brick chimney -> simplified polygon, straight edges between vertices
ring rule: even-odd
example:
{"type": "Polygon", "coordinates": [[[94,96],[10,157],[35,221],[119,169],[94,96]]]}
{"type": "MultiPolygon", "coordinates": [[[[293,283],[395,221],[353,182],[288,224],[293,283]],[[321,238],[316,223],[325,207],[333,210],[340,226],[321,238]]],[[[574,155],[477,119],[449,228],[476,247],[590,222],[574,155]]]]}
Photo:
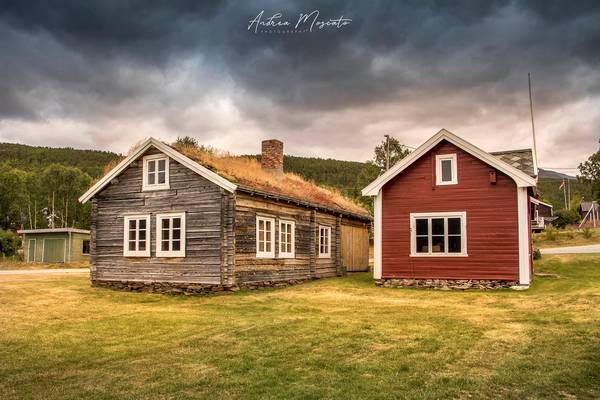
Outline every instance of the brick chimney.
{"type": "Polygon", "coordinates": [[[283,142],[276,139],[271,139],[262,141],[262,153],[261,160],[262,168],[267,171],[276,175],[283,175],[283,142]]]}

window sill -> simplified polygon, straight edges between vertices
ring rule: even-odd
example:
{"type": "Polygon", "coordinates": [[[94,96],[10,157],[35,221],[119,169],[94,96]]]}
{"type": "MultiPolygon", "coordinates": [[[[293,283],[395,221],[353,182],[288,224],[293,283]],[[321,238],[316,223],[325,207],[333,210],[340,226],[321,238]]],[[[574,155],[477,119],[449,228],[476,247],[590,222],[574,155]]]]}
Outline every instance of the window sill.
{"type": "Polygon", "coordinates": [[[165,253],[157,252],[156,255],[157,258],[186,258],[185,253],[165,253]]]}
{"type": "Polygon", "coordinates": [[[123,254],[124,257],[129,258],[149,258],[150,256],[150,254],[136,254],[126,253],[128,254],[123,254]]]}
{"type": "Polygon", "coordinates": [[[331,255],[318,255],[318,258],[321,259],[331,259],[331,255]]]}
{"type": "Polygon", "coordinates": [[[144,186],[142,187],[142,191],[151,191],[168,190],[170,189],[170,185],[155,185],[151,186],[144,186]]]}
{"type": "Polygon", "coordinates": [[[256,258],[267,259],[274,259],[276,258],[274,254],[256,254],[256,258]]]}
{"type": "Polygon", "coordinates": [[[286,255],[281,255],[281,254],[277,257],[280,259],[294,259],[295,257],[296,256],[292,254],[286,255]]]}
{"type": "Polygon", "coordinates": [[[421,254],[417,253],[412,253],[408,256],[413,257],[436,257],[440,258],[453,257],[468,257],[468,253],[457,253],[439,254],[441,253],[433,254],[429,254],[425,253],[421,254]]]}
{"type": "Polygon", "coordinates": [[[457,182],[436,182],[436,186],[445,186],[456,185],[459,183],[457,182]]]}

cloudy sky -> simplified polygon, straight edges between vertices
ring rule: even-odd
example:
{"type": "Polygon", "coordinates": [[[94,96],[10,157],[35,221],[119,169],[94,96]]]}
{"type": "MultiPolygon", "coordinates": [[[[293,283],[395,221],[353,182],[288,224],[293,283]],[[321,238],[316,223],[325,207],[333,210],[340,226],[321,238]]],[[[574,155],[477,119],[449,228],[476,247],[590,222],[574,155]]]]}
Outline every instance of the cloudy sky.
{"type": "Polygon", "coordinates": [[[310,155],[362,161],[371,158],[373,146],[387,133],[397,137],[405,144],[416,147],[443,126],[488,151],[532,146],[526,73],[532,72],[540,165],[548,167],[572,167],[597,149],[600,132],[600,3],[593,1],[464,1],[448,2],[404,1],[168,1],[161,5],[137,1],[85,1],[3,1],[0,5],[0,141],[40,145],[103,149],[124,152],[138,140],[152,135],[168,141],[185,134],[197,137],[202,143],[239,153],[258,153],[260,139],[275,137],[284,140],[287,154],[310,155]],[[325,26],[300,24],[295,32],[278,33],[265,25],[249,25],[263,9],[262,23],[278,11],[289,26],[275,29],[294,30],[299,14],[319,10],[318,20],[349,18],[351,23],[325,26]]]}

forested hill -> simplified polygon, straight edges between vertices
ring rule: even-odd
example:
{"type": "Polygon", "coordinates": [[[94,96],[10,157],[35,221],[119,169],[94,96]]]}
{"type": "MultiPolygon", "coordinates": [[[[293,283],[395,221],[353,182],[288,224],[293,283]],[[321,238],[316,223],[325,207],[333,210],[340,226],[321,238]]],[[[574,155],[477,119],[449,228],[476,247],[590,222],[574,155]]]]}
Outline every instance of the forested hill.
{"type": "Polygon", "coordinates": [[[51,164],[60,164],[65,166],[76,167],[94,178],[101,175],[104,165],[120,156],[114,153],[106,151],[88,150],[81,150],[70,148],[61,148],[39,147],[20,144],[8,143],[0,143],[0,164],[6,163],[11,167],[30,172],[38,171],[51,164]]]}

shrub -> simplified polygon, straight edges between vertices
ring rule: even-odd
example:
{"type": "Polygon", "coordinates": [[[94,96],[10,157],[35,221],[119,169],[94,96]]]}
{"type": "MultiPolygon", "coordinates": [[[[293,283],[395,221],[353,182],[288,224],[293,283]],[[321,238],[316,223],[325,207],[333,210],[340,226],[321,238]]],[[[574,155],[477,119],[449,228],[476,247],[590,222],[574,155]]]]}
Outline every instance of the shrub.
{"type": "Polygon", "coordinates": [[[584,237],[588,239],[593,237],[594,231],[589,227],[585,227],[582,231],[584,237]]]}
{"type": "Polygon", "coordinates": [[[564,232],[564,236],[568,239],[573,239],[574,237],[575,236],[573,231],[572,230],[568,230],[564,232]]]}
{"type": "Polygon", "coordinates": [[[538,260],[542,258],[542,255],[540,249],[536,248],[534,248],[533,251],[533,258],[534,260],[538,260]]]}
{"type": "Polygon", "coordinates": [[[12,256],[16,254],[21,244],[21,240],[19,236],[15,233],[11,231],[0,230],[0,255],[5,256],[12,256]]]}
{"type": "Polygon", "coordinates": [[[556,228],[553,226],[548,226],[545,230],[545,239],[548,241],[556,241],[558,237],[558,233],[556,228]]]}
{"type": "Polygon", "coordinates": [[[553,225],[557,227],[562,229],[568,225],[572,225],[577,224],[580,220],[580,216],[576,211],[572,210],[560,210],[555,213],[556,218],[553,222],[553,225]]]}

